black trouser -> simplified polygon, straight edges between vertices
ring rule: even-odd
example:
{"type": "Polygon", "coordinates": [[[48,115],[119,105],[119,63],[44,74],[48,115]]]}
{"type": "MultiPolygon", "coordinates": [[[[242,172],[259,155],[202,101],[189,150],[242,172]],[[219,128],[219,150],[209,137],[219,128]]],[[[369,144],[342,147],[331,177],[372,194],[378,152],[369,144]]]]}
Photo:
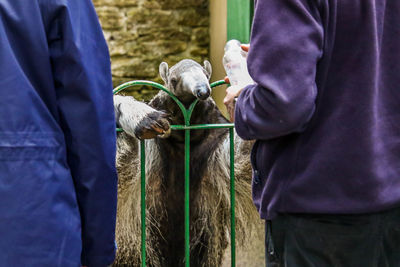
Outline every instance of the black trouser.
{"type": "Polygon", "coordinates": [[[361,215],[280,215],[275,219],[266,223],[266,255],[267,267],[400,267],[400,209],[378,213],[361,215]]]}

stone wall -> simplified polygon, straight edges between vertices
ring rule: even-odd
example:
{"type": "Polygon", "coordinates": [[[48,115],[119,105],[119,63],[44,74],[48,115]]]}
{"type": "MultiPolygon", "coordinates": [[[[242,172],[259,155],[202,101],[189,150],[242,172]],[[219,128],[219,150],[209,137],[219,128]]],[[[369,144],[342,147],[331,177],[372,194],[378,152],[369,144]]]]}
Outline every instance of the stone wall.
{"type": "MultiPolygon", "coordinates": [[[[142,79],[161,82],[158,73],[158,65],[164,60],[171,65],[184,58],[191,58],[199,62],[209,58],[209,23],[208,0],[93,0],[110,49],[114,87],[128,81],[142,79]]],[[[139,99],[149,99],[155,92],[152,88],[133,88],[129,93],[139,99]]]]}

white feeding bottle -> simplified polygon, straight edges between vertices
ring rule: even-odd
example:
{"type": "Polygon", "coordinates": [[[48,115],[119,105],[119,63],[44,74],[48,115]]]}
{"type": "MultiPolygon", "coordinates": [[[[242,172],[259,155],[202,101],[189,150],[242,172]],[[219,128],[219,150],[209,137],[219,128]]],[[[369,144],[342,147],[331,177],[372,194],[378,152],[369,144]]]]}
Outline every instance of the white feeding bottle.
{"type": "Polygon", "coordinates": [[[223,59],[223,64],[231,85],[237,85],[243,87],[254,83],[248,72],[247,65],[247,53],[241,49],[241,43],[237,40],[231,40],[226,43],[224,51],[225,51],[223,59]]]}

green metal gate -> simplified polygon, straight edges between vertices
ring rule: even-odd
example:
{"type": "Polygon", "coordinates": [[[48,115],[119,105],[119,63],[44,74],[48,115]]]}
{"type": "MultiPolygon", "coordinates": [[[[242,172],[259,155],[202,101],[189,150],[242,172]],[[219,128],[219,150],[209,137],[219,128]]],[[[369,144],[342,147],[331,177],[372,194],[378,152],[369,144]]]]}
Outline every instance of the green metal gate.
{"type": "Polygon", "coordinates": [[[243,43],[249,43],[250,39],[250,35],[253,16],[254,10],[254,2],[250,0],[227,0],[227,40],[236,39],[243,43]]]}
{"type": "MultiPolygon", "coordinates": [[[[171,93],[167,88],[160,84],[148,81],[132,81],[121,85],[114,89],[113,93],[116,94],[127,88],[135,86],[150,86],[166,92],[176,103],[182,111],[184,118],[184,125],[171,125],[171,130],[181,130],[185,131],[185,181],[184,185],[185,189],[184,195],[185,203],[184,217],[185,223],[185,266],[190,267],[190,239],[189,233],[190,227],[189,214],[190,212],[189,201],[190,167],[190,134],[192,130],[206,129],[229,128],[230,144],[230,184],[231,218],[231,266],[236,266],[235,221],[235,185],[234,162],[234,124],[207,124],[191,125],[190,122],[191,116],[198,100],[195,100],[188,109],[178,100],[176,96],[171,93]]],[[[140,144],[141,168],[141,224],[142,228],[141,239],[141,266],[146,267],[146,205],[145,186],[146,182],[145,171],[145,149],[146,141],[141,139],[140,144]]],[[[225,84],[225,81],[219,81],[211,84],[211,88],[213,88],[225,84]]],[[[121,129],[117,129],[117,131],[122,131],[121,129]]]]}

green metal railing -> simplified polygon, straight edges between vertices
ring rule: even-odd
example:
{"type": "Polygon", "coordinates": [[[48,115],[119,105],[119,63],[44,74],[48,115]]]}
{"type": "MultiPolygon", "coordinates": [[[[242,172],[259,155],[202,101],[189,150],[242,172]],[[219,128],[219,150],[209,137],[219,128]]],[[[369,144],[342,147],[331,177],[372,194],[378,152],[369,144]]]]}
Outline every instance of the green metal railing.
{"type": "MultiPolygon", "coordinates": [[[[185,175],[184,190],[185,207],[184,209],[185,231],[185,266],[190,267],[190,226],[189,215],[190,209],[189,205],[190,183],[190,134],[192,130],[209,129],[228,128],[230,137],[230,184],[231,218],[231,266],[236,266],[235,219],[235,185],[234,162],[234,124],[205,124],[191,125],[190,120],[194,109],[199,100],[195,100],[187,110],[185,107],[167,88],[160,84],[149,81],[132,81],[121,85],[114,89],[113,93],[116,94],[125,89],[135,86],[150,86],[166,92],[176,103],[182,111],[184,118],[184,125],[171,125],[171,130],[181,130],[185,131],[185,166],[184,171],[185,175]]],[[[145,171],[145,140],[141,140],[140,143],[141,169],[141,225],[142,229],[141,244],[141,266],[146,267],[146,203],[145,186],[146,182],[145,171]]],[[[226,84],[224,81],[218,81],[211,84],[211,88],[226,84]]],[[[117,129],[117,131],[122,131],[122,129],[117,129]]]]}

